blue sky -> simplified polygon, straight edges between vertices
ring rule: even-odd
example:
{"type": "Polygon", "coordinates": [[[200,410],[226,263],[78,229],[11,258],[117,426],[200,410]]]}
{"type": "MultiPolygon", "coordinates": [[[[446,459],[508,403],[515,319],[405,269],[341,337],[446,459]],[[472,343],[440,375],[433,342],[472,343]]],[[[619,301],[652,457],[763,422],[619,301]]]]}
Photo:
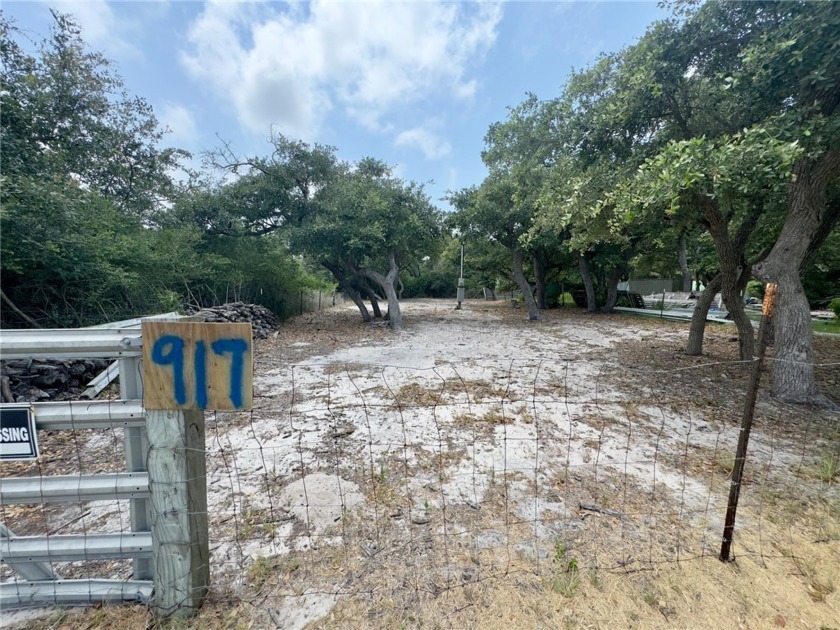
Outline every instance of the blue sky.
{"type": "Polygon", "coordinates": [[[51,6],[76,16],[90,45],[113,59],[129,90],[151,102],[159,119],[171,129],[169,144],[187,149],[196,155],[226,140],[240,153],[267,155],[271,126],[289,136],[336,146],[340,157],[352,161],[370,155],[396,166],[399,176],[424,183],[437,204],[446,191],[480,183],[487,172],[479,159],[488,125],[505,118],[506,108],[522,101],[529,90],[542,98],[556,97],[571,69],[587,67],[602,52],[614,51],[637,40],[649,23],[667,15],[655,2],[435,2],[315,2],[311,3],[159,1],[16,2],[6,0],[2,8],[33,41],[48,33],[51,6]]]}

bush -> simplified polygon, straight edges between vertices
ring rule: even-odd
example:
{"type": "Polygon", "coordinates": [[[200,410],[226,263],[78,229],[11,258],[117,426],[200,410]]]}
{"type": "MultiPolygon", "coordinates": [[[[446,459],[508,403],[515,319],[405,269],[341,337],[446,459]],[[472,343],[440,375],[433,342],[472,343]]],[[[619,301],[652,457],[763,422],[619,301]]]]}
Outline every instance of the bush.
{"type": "Polygon", "coordinates": [[[830,309],[833,311],[838,321],[840,321],[840,298],[834,298],[829,305],[830,309]]]}
{"type": "Polygon", "coordinates": [[[747,285],[746,289],[748,296],[759,299],[759,300],[763,300],[765,291],[765,285],[761,282],[757,280],[750,280],[747,285]]]}

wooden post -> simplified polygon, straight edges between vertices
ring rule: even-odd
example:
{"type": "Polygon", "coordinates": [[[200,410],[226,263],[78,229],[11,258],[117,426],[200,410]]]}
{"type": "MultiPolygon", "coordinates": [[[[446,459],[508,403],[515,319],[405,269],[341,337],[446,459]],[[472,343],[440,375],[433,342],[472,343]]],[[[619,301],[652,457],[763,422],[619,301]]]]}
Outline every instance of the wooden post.
{"type": "Polygon", "coordinates": [[[746,456],[747,449],[760,380],[762,365],[768,339],[776,293],[776,284],[767,284],[763,305],[763,311],[759,329],[757,355],[754,359],[743,412],[740,432],[733,469],[721,548],[719,559],[723,561],[729,561],[731,547],[734,531],[735,520],[746,456]]]}
{"type": "Polygon", "coordinates": [[[189,617],[197,612],[208,590],[210,581],[205,448],[205,427],[204,412],[199,410],[146,410],[146,421],[149,446],[148,465],[152,519],[152,537],[155,562],[155,594],[154,601],[157,614],[164,617],[189,617]]]}

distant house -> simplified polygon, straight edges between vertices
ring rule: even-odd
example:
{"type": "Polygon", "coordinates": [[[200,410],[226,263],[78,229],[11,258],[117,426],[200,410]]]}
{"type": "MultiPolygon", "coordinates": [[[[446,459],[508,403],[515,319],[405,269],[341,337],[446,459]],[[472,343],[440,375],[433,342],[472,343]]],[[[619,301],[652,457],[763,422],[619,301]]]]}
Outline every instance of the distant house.
{"type": "Polygon", "coordinates": [[[681,279],[659,278],[647,278],[645,279],[631,279],[628,281],[620,282],[617,287],[619,291],[636,293],[643,296],[665,292],[672,292],[681,290],[681,279]]]}

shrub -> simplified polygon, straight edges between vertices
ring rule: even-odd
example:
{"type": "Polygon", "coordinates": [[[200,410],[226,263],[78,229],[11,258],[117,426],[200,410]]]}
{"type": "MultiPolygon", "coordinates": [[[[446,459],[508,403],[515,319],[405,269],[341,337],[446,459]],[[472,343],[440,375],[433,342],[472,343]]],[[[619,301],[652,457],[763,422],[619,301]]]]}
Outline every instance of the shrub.
{"type": "Polygon", "coordinates": [[[829,307],[834,313],[838,321],[840,321],[840,298],[835,298],[830,302],[829,307]]]}
{"type": "Polygon", "coordinates": [[[763,300],[765,291],[765,285],[761,282],[757,280],[750,280],[747,285],[747,294],[751,297],[763,300]]]}

